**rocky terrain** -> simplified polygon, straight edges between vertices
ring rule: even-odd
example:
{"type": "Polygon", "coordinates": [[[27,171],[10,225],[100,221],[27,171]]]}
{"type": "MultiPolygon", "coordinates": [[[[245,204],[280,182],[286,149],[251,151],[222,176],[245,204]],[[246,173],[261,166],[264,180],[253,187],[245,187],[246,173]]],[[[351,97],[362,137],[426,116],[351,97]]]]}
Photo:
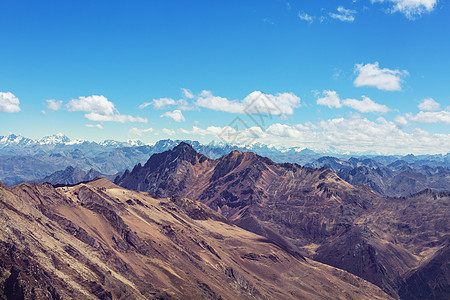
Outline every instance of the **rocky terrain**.
{"type": "Polygon", "coordinates": [[[393,297],[412,299],[405,296],[410,290],[411,285],[420,290],[431,290],[431,294],[445,295],[450,283],[449,277],[439,269],[449,270],[445,255],[439,255],[444,249],[449,237],[450,203],[450,193],[440,193],[428,190],[406,197],[393,198],[385,197],[366,185],[355,186],[345,181],[327,168],[316,169],[287,163],[279,164],[250,152],[235,151],[214,161],[197,152],[189,144],[181,143],[171,151],[153,155],[144,165],[139,164],[116,179],[115,183],[129,189],[144,191],[160,197],[182,196],[200,201],[219,213],[238,226],[268,238],[293,255],[303,255],[348,271],[377,285],[393,297]],[[441,284],[432,284],[423,280],[418,287],[413,274],[423,269],[434,274],[441,284]],[[434,256],[433,264],[426,263],[434,256]]]}
{"type": "MultiPolygon", "coordinates": [[[[372,284],[349,273],[287,251],[275,240],[251,233],[233,225],[225,218],[201,203],[181,197],[174,196],[169,199],[158,199],[145,192],[132,191],[121,188],[104,179],[98,179],[87,183],[56,188],[49,184],[25,183],[9,188],[0,183],[0,299],[391,299],[388,295],[372,284]]],[[[410,291],[406,280],[405,293],[410,291]]]]}

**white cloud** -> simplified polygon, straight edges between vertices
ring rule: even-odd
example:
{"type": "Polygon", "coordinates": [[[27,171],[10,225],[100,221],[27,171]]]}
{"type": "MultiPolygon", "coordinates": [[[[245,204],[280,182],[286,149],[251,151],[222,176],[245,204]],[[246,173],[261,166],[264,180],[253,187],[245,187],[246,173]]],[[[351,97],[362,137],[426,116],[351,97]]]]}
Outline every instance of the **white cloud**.
{"type": "Polygon", "coordinates": [[[299,19],[307,22],[311,24],[313,23],[314,17],[304,12],[299,12],[298,15],[299,19]]]}
{"type": "Polygon", "coordinates": [[[46,100],[47,104],[46,103],[47,108],[51,110],[56,111],[60,110],[63,102],[62,100],[57,100],[49,99],[51,100],[46,100]]]}
{"type": "Polygon", "coordinates": [[[103,129],[103,126],[100,124],[86,124],[86,127],[93,128],[103,129]]]}
{"type": "Polygon", "coordinates": [[[279,93],[275,95],[265,94],[259,91],[255,91],[244,98],[243,103],[245,107],[245,112],[253,114],[262,113],[272,114],[277,115],[292,115],[295,111],[292,109],[299,107],[301,99],[292,93],[279,93]]]}
{"type": "Polygon", "coordinates": [[[147,123],[148,120],[146,118],[130,116],[131,115],[121,115],[115,107],[116,106],[105,97],[101,95],[93,95],[86,97],[80,97],[77,99],[72,99],[66,106],[69,111],[79,111],[86,112],[85,117],[86,118],[92,121],[105,122],[107,121],[124,123],[127,122],[140,122],[147,123]]]}
{"type": "Polygon", "coordinates": [[[398,126],[402,128],[403,127],[407,125],[408,125],[408,121],[405,117],[401,115],[397,115],[394,120],[395,120],[395,122],[398,126]]]}
{"type": "Polygon", "coordinates": [[[172,112],[167,112],[159,116],[162,117],[166,117],[171,118],[175,121],[178,122],[185,121],[185,119],[181,111],[179,110],[175,110],[172,112]]]}
{"type": "Polygon", "coordinates": [[[433,99],[431,98],[427,98],[423,100],[422,101],[418,106],[419,109],[423,111],[436,111],[440,109],[441,108],[440,104],[433,99]]]}
{"type": "Polygon", "coordinates": [[[166,129],[168,128],[163,128],[162,131],[164,134],[171,136],[175,134],[176,132],[174,130],[166,129]]]}
{"type": "Polygon", "coordinates": [[[94,95],[86,97],[81,96],[77,99],[72,99],[67,105],[67,109],[70,111],[80,111],[84,112],[95,113],[103,115],[111,115],[116,113],[116,109],[113,103],[108,100],[107,98],[102,95],[94,95]]]}
{"type": "Polygon", "coordinates": [[[140,129],[135,127],[134,127],[129,130],[129,135],[137,135],[141,136],[145,133],[152,132],[154,131],[153,128],[140,129]]]}
{"type": "Polygon", "coordinates": [[[151,105],[153,103],[151,102],[146,102],[138,106],[139,109],[143,109],[151,105]]]}
{"type": "Polygon", "coordinates": [[[137,117],[132,116],[128,115],[115,114],[113,115],[105,115],[94,113],[85,114],[86,118],[92,121],[103,122],[120,122],[118,123],[135,122],[146,123],[148,122],[147,118],[137,117]]]}
{"type": "Polygon", "coordinates": [[[243,113],[244,108],[242,104],[236,100],[231,100],[231,101],[226,98],[215,96],[209,91],[202,91],[195,104],[198,106],[210,109],[219,111],[223,111],[231,113],[243,113]]]}
{"type": "Polygon", "coordinates": [[[20,111],[20,102],[18,98],[13,94],[10,92],[0,92],[0,111],[10,113],[15,113],[20,111]]]}
{"type": "Polygon", "coordinates": [[[412,121],[423,123],[445,123],[450,124],[450,111],[436,111],[430,112],[432,111],[423,112],[425,111],[420,111],[419,113],[415,115],[411,114],[406,114],[406,118],[412,121]]]}
{"type": "Polygon", "coordinates": [[[180,129],[180,132],[187,134],[216,137],[224,131],[233,132],[243,140],[248,136],[255,142],[291,147],[309,148],[318,151],[328,150],[333,148],[344,153],[352,152],[359,153],[369,151],[384,154],[405,154],[409,153],[422,154],[447,153],[450,148],[450,134],[432,134],[417,128],[410,133],[404,132],[396,123],[388,121],[381,117],[374,121],[357,116],[349,119],[343,118],[332,119],[315,123],[309,123],[293,125],[275,123],[264,130],[258,127],[246,128],[238,132],[233,128],[211,126],[204,129],[194,126],[192,130],[180,129]]]}
{"type": "Polygon", "coordinates": [[[322,97],[317,98],[317,104],[327,106],[330,108],[340,108],[344,106],[349,107],[363,113],[374,112],[386,113],[390,110],[387,106],[376,103],[366,96],[362,96],[362,100],[351,99],[347,99],[341,100],[338,94],[334,91],[328,90],[322,91],[322,97]]]}
{"type": "Polygon", "coordinates": [[[356,10],[346,9],[340,5],[337,9],[337,13],[331,13],[329,14],[331,18],[337,19],[344,22],[353,22],[355,19],[354,15],[356,14],[356,10]]]}
{"type": "Polygon", "coordinates": [[[275,95],[267,94],[257,91],[252,92],[241,101],[235,100],[229,100],[226,98],[215,96],[209,91],[202,91],[195,104],[198,106],[214,110],[232,113],[238,113],[242,114],[245,113],[252,114],[265,113],[273,115],[292,115],[294,112],[294,108],[300,107],[300,98],[292,93],[279,93],[275,95]]]}
{"type": "Polygon", "coordinates": [[[398,70],[391,70],[386,68],[382,69],[379,68],[379,63],[375,62],[374,64],[369,63],[365,65],[361,64],[355,64],[355,71],[358,75],[354,82],[355,87],[369,86],[378,88],[379,90],[390,91],[399,91],[403,88],[401,88],[402,77],[410,74],[405,70],[402,71],[398,70]]]}
{"type": "Polygon", "coordinates": [[[162,98],[158,99],[154,99],[152,103],[155,109],[161,109],[167,106],[176,105],[176,101],[174,99],[170,98],[162,98]]]}
{"type": "Polygon", "coordinates": [[[191,110],[193,109],[191,105],[184,99],[175,100],[171,98],[158,98],[160,99],[155,99],[151,102],[146,102],[140,105],[138,109],[142,109],[147,107],[151,105],[156,109],[162,109],[169,106],[177,106],[178,109],[183,110],[191,110]]]}
{"type": "Polygon", "coordinates": [[[195,97],[192,92],[188,89],[184,88],[182,88],[182,92],[184,96],[185,97],[189,99],[193,99],[195,97]]]}
{"type": "Polygon", "coordinates": [[[376,112],[385,113],[389,111],[389,109],[387,106],[379,104],[376,103],[369,98],[365,96],[362,96],[363,100],[360,101],[355,99],[349,99],[343,100],[343,104],[348,107],[352,108],[358,111],[363,113],[372,112],[376,112]]]}
{"type": "Polygon", "coordinates": [[[341,101],[339,96],[338,95],[335,91],[328,90],[324,90],[322,94],[323,95],[322,97],[317,99],[317,104],[320,105],[328,106],[330,108],[338,108],[342,107],[341,101]]]}
{"type": "Polygon", "coordinates": [[[417,16],[419,16],[425,12],[429,12],[433,11],[436,5],[437,0],[371,0],[372,3],[380,2],[381,3],[385,2],[392,3],[392,8],[391,6],[390,12],[400,12],[404,14],[408,19],[413,19],[417,16]]]}

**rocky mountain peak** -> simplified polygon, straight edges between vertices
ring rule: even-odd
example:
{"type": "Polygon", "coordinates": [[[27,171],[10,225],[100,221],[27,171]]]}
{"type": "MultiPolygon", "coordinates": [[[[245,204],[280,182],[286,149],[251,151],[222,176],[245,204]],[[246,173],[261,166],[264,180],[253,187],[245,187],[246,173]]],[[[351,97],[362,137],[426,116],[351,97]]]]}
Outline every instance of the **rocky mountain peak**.
{"type": "Polygon", "coordinates": [[[161,163],[166,167],[178,165],[183,162],[186,161],[192,164],[196,164],[198,162],[202,162],[209,159],[204,155],[199,153],[189,144],[181,141],[178,145],[171,150],[156,154],[152,155],[143,168],[153,168],[161,165],[161,163]]]}
{"type": "Polygon", "coordinates": [[[182,141],[175,147],[174,147],[172,151],[176,153],[187,153],[185,152],[193,153],[197,153],[190,144],[187,143],[182,141]]]}

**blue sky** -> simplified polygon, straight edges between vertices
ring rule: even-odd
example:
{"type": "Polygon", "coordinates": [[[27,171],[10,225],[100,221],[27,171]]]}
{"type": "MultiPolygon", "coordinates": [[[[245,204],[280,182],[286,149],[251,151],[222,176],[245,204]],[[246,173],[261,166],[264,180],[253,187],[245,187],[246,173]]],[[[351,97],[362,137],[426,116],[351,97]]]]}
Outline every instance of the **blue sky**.
{"type": "Polygon", "coordinates": [[[61,132],[73,139],[80,138],[94,141],[137,139],[149,143],[165,138],[198,140],[206,143],[214,139],[243,144],[257,142],[281,146],[317,149],[336,149],[341,152],[373,152],[391,154],[447,153],[450,149],[450,58],[450,7],[448,2],[432,0],[262,1],[7,1],[1,0],[0,36],[2,43],[0,54],[0,135],[14,133],[34,138],[61,132]]]}

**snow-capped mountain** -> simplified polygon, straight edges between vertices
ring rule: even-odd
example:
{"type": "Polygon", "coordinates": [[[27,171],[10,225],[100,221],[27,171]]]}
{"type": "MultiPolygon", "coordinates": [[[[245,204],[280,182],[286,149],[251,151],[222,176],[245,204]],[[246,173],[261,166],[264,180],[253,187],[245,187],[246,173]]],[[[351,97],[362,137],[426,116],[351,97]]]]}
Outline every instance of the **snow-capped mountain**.
{"type": "Polygon", "coordinates": [[[43,138],[37,140],[36,142],[41,145],[52,145],[63,144],[67,144],[71,142],[70,138],[61,133],[59,133],[52,135],[43,137],[43,138]]]}
{"type": "Polygon", "coordinates": [[[145,145],[142,141],[134,139],[130,139],[124,142],[112,140],[106,140],[100,143],[92,142],[86,140],[80,139],[71,140],[70,138],[65,135],[61,133],[56,134],[47,136],[35,140],[21,136],[22,135],[11,134],[7,136],[0,136],[0,148],[5,150],[11,147],[15,149],[20,148],[26,148],[44,146],[70,146],[75,147],[79,145],[88,145],[105,147],[109,148],[132,147],[144,146],[145,145]]]}
{"type": "Polygon", "coordinates": [[[100,146],[109,147],[118,147],[122,146],[123,142],[116,141],[111,139],[107,139],[109,140],[104,140],[104,141],[99,143],[100,146]]]}
{"type": "Polygon", "coordinates": [[[11,134],[7,136],[0,136],[0,148],[3,148],[9,146],[16,146],[23,147],[31,145],[35,143],[35,141],[31,139],[23,137],[23,136],[12,134],[11,134]]]}
{"type": "Polygon", "coordinates": [[[134,139],[128,139],[127,141],[123,142],[110,139],[109,139],[102,142],[98,143],[101,147],[102,146],[110,148],[129,147],[137,147],[146,145],[142,142],[142,141],[134,139]]]}

